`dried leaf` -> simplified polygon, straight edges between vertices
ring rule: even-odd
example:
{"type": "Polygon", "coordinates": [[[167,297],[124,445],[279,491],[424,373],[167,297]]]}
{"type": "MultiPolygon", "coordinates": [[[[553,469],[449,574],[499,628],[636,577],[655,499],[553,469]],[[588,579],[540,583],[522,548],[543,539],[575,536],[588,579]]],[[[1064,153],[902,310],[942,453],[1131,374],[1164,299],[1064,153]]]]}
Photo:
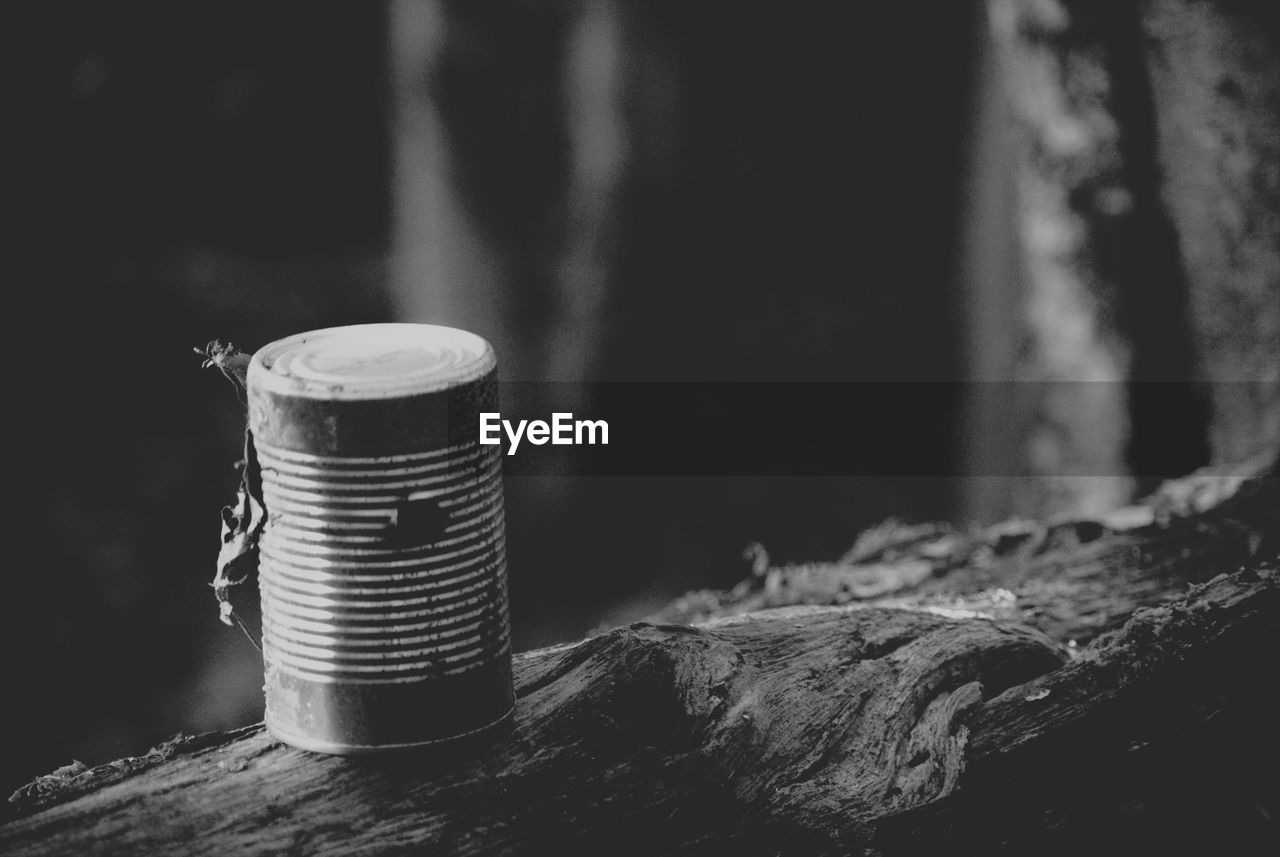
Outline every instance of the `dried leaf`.
{"type": "MultiPolygon", "coordinates": [[[[251,435],[246,428],[243,460],[239,461],[240,482],[234,503],[221,509],[221,540],[216,573],[211,585],[219,605],[219,618],[225,625],[239,625],[254,646],[259,644],[236,614],[229,590],[247,581],[256,571],[258,541],[265,526],[267,517],[261,493],[261,478],[251,435]]],[[[203,350],[193,349],[205,357],[202,368],[217,367],[236,389],[238,398],[243,405],[249,355],[236,349],[229,343],[213,340],[203,350]]]]}

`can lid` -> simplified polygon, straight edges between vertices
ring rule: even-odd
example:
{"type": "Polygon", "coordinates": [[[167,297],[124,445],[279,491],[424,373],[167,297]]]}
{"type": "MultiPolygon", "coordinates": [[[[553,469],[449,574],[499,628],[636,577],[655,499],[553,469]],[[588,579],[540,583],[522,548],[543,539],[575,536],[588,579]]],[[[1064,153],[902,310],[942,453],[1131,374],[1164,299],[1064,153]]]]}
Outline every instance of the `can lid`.
{"type": "Polygon", "coordinates": [[[248,387],[296,397],[325,400],[387,399],[441,391],[474,381],[492,371],[497,362],[489,343],[474,333],[448,327],[422,324],[384,323],[335,327],[298,334],[266,345],[254,354],[248,370],[248,387]]]}

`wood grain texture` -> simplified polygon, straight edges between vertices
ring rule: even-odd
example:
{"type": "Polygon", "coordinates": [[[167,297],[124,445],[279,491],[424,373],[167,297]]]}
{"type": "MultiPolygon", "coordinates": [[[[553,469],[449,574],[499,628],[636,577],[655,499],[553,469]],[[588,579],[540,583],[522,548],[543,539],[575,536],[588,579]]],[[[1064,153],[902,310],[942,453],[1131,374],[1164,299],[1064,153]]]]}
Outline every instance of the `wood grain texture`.
{"type": "MultiPolygon", "coordinates": [[[[1280,635],[1280,580],[1275,559],[1276,479],[1266,473],[1186,504],[1140,526],[1028,554],[1035,561],[963,562],[918,584],[919,605],[796,605],[718,619],[698,627],[641,623],[577,643],[517,657],[518,718],[513,732],[490,745],[441,754],[358,760],[313,755],[278,744],[258,727],[167,745],[135,765],[73,776],[58,788],[16,800],[0,833],[2,853],[297,853],[320,854],[469,853],[912,853],[944,846],[1050,850],[1104,828],[1136,800],[1169,815],[1171,782],[1180,794],[1223,793],[1218,782],[1198,780],[1219,722],[1238,726],[1277,713],[1254,687],[1271,685],[1280,635]],[[1007,603],[982,586],[1031,592],[1050,585],[1050,558],[1064,588],[1036,608],[997,614],[926,601],[952,576],[963,604],[1007,603]],[[1097,588],[1073,583],[1073,569],[1109,568],[1120,607],[1100,612],[1097,588]],[[1087,645],[1061,645],[1063,623],[1102,632],[1087,645]],[[1177,777],[1161,777],[1172,759],[1193,762],[1177,777]],[[1186,582],[1228,567],[1233,571],[1189,588],[1186,582]],[[1075,602],[1088,621],[1067,615],[1075,602]]],[[[1273,739],[1254,738],[1255,757],[1231,756],[1232,787],[1248,790],[1277,759],[1273,739]]],[[[877,557],[892,549],[883,532],[877,557]]],[[[1248,798],[1266,809],[1268,795],[1248,798]]]]}

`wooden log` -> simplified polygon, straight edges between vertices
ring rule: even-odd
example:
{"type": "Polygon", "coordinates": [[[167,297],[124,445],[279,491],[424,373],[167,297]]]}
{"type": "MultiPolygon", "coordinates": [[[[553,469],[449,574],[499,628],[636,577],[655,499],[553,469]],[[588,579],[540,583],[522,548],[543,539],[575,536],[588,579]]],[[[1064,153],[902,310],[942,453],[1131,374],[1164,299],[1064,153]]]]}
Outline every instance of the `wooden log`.
{"type": "Polygon", "coordinates": [[[892,522],[864,533],[852,549],[837,562],[773,567],[758,552],[754,574],[731,590],[691,592],[649,619],[662,623],[693,623],[787,605],[863,602],[884,606],[949,610],[1028,624],[1061,643],[1079,645],[1122,623],[1139,608],[1161,604],[1191,584],[1202,583],[1275,550],[1274,540],[1280,532],[1280,503],[1273,478],[1267,476],[1270,458],[1266,456],[1230,469],[1215,468],[1169,483],[1140,503],[1091,518],[1042,522],[1016,521],[969,533],[941,523],[907,527],[892,522]]]}
{"type": "MultiPolygon", "coordinates": [[[[1056,851],[1090,842],[1105,853],[1127,847],[1155,822],[1167,837],[1187,837],[1239,814],[1258,821],[1277,807],[1265,776],[1280,758],[1275,736],[1261,725],[1278,713],[1270,697],[1280,640],[1279,491],[1273,469],[1228,483],[1188,480],[1127,514],[1141,525],[1119,530],[1076,522],[1067,541],[1061,524],[1016,535],[1024,560],[983,561],[980,550],[924,579],[892,593],[898,604],[796,605],[718,619],[698,627],[641,623],[582,642],[517,657],[518,719],[514,731],[496,743],[449,754],[356,759],[312,755],[278,744],[259,727],[167,743],[139,759],[44,779],[16,794],[0,832],[0,852],[52,853],[724,853],[762,854],[915,853],[940,847],[1056,851]],[[1001,612],[1009,598],[993,592],[1040,591],[1043,607],[1001,612]],[[958,584],[960,607],[933,600],[949,578],[958,584]],[[1101,634],[1085,647],[1058,642],[1080,627],[1101,634]],[[1102,610],[1105,573],[1117,607],[1102,610]],[[1030,549],[1035,538],[1059,540],[1054,548],[1030,549]],[[1230,569],[1189,590],[1186,581],[1230,569]],[[1050,568],[1065,582],[1052,595],[1050,568]]],[[[881,535],[860,544],[864,559],[923,548],[881,535]]],[[[998,551],[1004,534],[989,532],[973,539],[998,551]]],[[[1224,841],[1253,832],[1237,824],[1224,841]]]]}

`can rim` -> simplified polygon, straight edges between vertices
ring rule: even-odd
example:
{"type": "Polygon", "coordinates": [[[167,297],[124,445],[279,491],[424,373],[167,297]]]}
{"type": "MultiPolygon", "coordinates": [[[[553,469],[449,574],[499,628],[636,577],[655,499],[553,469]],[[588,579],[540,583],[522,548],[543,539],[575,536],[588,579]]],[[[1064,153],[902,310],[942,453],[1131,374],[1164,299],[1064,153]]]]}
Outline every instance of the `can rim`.
{"type": "Polygon", "coordinates": [[[259,349],[250,360],[247,379],[250,391],[260,390],[293,397],[331,401],[385,399],[438,392],[471,383],[494,370],[497,361],[490,343],[472,332],[440,325],[404,323],[376,323],[333,327],[300,333],[274,341],[259,349]]]}

